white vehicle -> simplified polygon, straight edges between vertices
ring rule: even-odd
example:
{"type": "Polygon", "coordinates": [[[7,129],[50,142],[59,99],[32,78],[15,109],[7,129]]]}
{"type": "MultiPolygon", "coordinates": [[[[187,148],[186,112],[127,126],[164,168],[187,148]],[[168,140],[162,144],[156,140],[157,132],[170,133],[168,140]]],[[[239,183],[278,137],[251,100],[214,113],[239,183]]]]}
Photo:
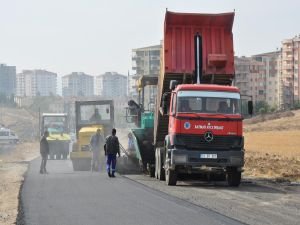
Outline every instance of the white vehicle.
{"type": "Polygon", "coordinates": [[[5,144],[18,143],[19,139],[17,135],[9,129],[7,128],[1,127],[0,130],[0,144],[5,144]]]}

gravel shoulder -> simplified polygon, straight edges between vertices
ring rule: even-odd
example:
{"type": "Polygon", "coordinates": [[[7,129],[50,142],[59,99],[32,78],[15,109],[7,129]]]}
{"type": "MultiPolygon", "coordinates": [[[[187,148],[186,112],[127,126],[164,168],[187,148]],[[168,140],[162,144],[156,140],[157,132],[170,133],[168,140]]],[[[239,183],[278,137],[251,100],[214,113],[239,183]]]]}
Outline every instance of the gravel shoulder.
{"type": "Polygon", "coordinates": [[[19,197],[19,193],[20,187],[24,179],[24,173],[27,171],[28,163],[39,155],[38,147],[38,143],[34,142],[29,142],[27,143],[22,143],[14,146],[10,146],[0,147],[0,207],[0,224],[7,225],[15,224],[18,213],[19,197]]]}
{"type": "Polygon", "coordinates": [[[292,185],[272,183],[262,180],[258,180],[244,179],[240,187],[238,188],[231,188],[222,182],[214,182],[212,183],[196,181],[190,181],[186,182],[180,181],[177,186],[166,186],[165,183],[143,175],[126,175],[126,177],[153,189],[157,190],[199,206],[206,208],[242,222],[246,224],[257,225],[266,224],[279,225],[286,224],[295,225],[299,223],[300,219],[300,185],[292,185]]]}

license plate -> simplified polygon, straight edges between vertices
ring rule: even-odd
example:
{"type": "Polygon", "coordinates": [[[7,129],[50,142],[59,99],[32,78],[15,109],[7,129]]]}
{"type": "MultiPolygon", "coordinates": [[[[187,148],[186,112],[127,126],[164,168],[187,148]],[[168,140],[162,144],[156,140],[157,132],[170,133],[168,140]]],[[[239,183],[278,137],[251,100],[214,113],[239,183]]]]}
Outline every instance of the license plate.
{"type": "Polygon", "coordinates": [[[217,159],[217,154],[200,154],[200,158],[209,159],[217,159]]]}

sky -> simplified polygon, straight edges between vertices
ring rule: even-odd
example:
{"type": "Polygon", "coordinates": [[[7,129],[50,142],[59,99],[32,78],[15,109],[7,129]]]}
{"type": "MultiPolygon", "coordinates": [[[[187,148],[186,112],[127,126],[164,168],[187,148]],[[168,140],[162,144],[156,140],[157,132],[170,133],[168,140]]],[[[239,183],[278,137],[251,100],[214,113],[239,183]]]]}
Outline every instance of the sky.
{"type": "Polygon", "coordinates": [[[131,49],[158,44],[163,38],[163,25],[166,8],[170,11],[208,13],[214,13],[229,12],[235,10],[236,14],[233,31],[234,37],[235,54],[248,56],[264,52],[272,51],[280,47],[282,40],[300,34],[300,1],[296,0],[204,0],[0,0],[0,63],[17,66],[17,73],[25,69],[45,69],[61,76],[77,71],[93,75],[98,75],[108,71],[114,71],[124,74],[131,70],[131,49]]]}

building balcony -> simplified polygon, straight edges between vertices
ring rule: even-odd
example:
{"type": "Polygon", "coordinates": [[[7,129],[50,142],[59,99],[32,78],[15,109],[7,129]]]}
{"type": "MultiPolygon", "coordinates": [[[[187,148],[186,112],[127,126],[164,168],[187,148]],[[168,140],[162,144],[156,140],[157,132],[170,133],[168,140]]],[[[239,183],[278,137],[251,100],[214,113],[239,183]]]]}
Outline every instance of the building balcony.
{"type": "Polygon", "coordinates": [[[287,66],[283,66],[283,70],[293,70],[293,66],[291,65],[285,65],[287,66]]]}
{"type": "Polygon", "coordinates": [[[154,60],[160,60],[160,56],[151,56],[151,58],[149,59],[154,60]]]}

